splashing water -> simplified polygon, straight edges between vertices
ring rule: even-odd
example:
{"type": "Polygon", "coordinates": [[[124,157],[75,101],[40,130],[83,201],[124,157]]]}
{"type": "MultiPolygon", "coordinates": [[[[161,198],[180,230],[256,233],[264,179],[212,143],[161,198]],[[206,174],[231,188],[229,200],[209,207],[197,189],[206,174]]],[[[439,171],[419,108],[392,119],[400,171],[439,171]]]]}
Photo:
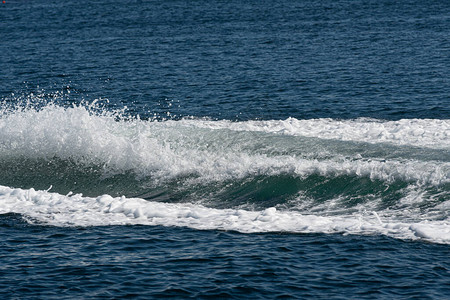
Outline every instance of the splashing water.
{"type": "Polygon", "coordinates": [[[190,227],[200,229],[217,229],[250,232],[283,231],[292,232],[340,232],[356,234],[380,234],[409,239],[423,238],[435,242],[450,243],[450,226],[448,216],[450,185],[449,120],[432,120],[414,119],[394,121],[367,119],[345,120],[322,119],[300,120],[295,119],[239,122],[190,118],[178,120],[143,120],[127,116],[125,112],[111,112],[95,103],[63,107],[55,102],[38,106],[2,106],[0,121],[0,164],[1,170],[0,211],[20,213],[30,220],[60,226],[75,225],[80,226],[120,224],[140,224],[190,227]],[[47,190],[50,185],[53,191],[35,191],[35,189],[47,190]]]}

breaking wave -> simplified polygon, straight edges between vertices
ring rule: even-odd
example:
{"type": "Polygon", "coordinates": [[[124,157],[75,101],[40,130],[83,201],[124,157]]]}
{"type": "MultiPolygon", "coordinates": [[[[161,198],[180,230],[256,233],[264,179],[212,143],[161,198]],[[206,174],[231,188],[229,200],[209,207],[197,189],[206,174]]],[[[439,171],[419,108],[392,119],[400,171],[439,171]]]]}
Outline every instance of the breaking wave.
{"type": "Polygon", "coordinates": [[[0,114],[0,213],[19,213],[30,220],[58,226],[76,225],[81,226],[124,224],[139,224],[192,227],[198,229],[216,229],[249,232],[283,231],[292,232],[339,232],[357,234],[384,234],[395,237],[450,243],[450,225],[447,211],[450,203],[450,120],[414,119],[391,121],[368,119],[344,120],[322,119],[300,120],[296,119],[240,122],[191,118],[179,120],[142,120],[138,117],[132,118],[91,105],[76,105],[65,107],[55,104],[47,104],[40,107],[3,107],[0,114]]]}

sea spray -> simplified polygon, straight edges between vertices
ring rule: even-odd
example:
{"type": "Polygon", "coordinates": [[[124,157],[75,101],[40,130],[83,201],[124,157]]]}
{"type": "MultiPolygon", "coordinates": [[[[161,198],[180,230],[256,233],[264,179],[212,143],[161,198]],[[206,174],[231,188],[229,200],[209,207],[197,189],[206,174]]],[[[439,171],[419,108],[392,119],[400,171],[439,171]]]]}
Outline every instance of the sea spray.
{"type": "Polygon", "coordinates": [[[96,103],[66,106],[51,103],[44,105],[3,109],[0,118],[0,153],[1,177],[2,191],[1,212],[18,213],[32,220],[58,226],[76,225],[81,226],[124,224],[139,224],[189,227],[199,229],[216,229],[249,232],[283,231],[290,232],[339,232],[361,234],[384,234],[395,237],[412,239],[421,238],[436,242],[448,243],[448,216],[447,211],[450,182],[450,156],[448,149],[448,120],[410,120],[388,121],[370,119],[342,120],[322,119],[300,120],[295,119],[233,122],[225,120],[190,119],[172,120],[145,120],[99,107],[96,103]],[[51,184],[53,193],[34,189],[47,189],[51,184]],[[79,193],[72,196],[62,196],[70,192],[79,193]]]}

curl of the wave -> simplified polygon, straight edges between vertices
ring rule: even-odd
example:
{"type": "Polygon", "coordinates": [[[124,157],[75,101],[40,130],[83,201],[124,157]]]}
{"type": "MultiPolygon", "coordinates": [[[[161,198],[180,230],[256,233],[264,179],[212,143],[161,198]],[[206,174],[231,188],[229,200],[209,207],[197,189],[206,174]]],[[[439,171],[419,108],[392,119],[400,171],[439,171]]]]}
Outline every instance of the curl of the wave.
{"type": "MultiPolygon", "coordinates": [[[[413,181],[436,185],[450,182],[449,162],[430,159],[424,161],[401,156],[388,159],[382,156],[369,157],[363,153],[341,154],[339,149],[328,146],[332,140],[349,140],[341,136],[343,132],[360,142],[385,143],[389,140],[383,135],[372,134],[367,138],[361,138],[367,131],[388,130],[398,132],[404,138],[393,138],[391,142],[395,144],[399,140],[409,145],[429,147],[434,144],[439,149],[449,143],[448,133],[450,126],[447,120],[420,120],[381,122],[371,120],[335,121],[327,119],[307,120],[290,119],[283,121],[256,121],[236,122],[195,119],[171,121],[142,120],[138,117],[130,117],[123,111],[109,111],[95,101],[65,106],[52,102],[42,105],[24,105],[2,108],[0,119],[0,158],[15,157],[30,159],[55,159],[70,160],[83,165],[100,165],[106,173],[116,174],[130,171],[141,177],[151,176],[156,180],[164,180],[184,176],[198,178],[202,181],[220,181],[248,176],[290,174],[294,176],[306,176],[313,174],[329,176],[354,175],[389,181],[396,180],[413,181]],[[423,143],[417,142],[420,133],[424,138],[423,143]],[[280,141],[280,132],[288,137],[280,141]],[[429,141],[431,135],[436,139],[433,143],[429,141]],[[409,131],[403,128],[409,125],[409,131]]],[[[359,146],[354,151],[366,151],[359,146]]]]}

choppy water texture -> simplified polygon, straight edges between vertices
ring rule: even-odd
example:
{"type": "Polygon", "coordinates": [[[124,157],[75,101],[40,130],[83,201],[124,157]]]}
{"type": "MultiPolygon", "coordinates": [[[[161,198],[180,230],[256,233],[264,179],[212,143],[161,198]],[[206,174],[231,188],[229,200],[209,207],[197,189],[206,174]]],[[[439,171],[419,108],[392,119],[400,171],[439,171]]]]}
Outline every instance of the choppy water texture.
{"type": "Polygon", "coordinates": [[[300,298],[445,298],[449,297],[450,191],[450,7],[445,1],[320,1],[191,2],[175,1],[97,1],[89,3],[46,1],[9,1],[1,6],[0,51],[0,230],[2,235],[0,293],[5,298],[88,298],[147,297],[300,298]]]}

